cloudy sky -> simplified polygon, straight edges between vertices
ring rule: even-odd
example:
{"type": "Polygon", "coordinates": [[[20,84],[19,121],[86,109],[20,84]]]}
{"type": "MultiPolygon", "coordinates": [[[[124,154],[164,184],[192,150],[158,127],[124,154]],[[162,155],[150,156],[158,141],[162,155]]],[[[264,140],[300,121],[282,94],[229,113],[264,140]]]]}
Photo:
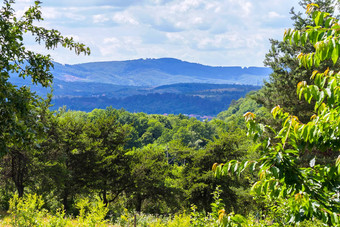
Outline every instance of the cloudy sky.
{"type": "MultiPolygon", "coordinates": [[[[50,53],[55,61],[68,64],[96,61],[128,60],[130,59],[172,57],[191,62],[218,66],[263,66],[264,55],[270,48],[269,38],[282,39],[284,29],[292,26],[289,11],[294,6],[297,11],[303,11],[298,4],[298,0],[42,0],[42,9],[45,20],[38,25],[60,30],[64,36],[73,36],[76,40],[84,43],[91,48],[91,56],[77,56],[71,52],[59,48],[50,53]]],[[[22,13],[29,5],[33,4],[34,0],[16,0],[16,9],[18,14],[22,13]]],[[[36,45],[29,39],[25,42],[29,48],[44,52],[43,48],[36,45]]]]}

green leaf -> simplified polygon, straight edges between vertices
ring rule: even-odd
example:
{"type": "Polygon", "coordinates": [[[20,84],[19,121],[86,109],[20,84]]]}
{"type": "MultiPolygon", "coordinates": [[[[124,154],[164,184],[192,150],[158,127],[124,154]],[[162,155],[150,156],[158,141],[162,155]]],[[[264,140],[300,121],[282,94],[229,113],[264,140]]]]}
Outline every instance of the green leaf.
{"type": "Polygon", "coordinates": [[[334,213],[331,214],[331,221],[334,226],[338,226],[336,225],[339,224],[339,219],[338,214],[334,212],[334,213]]]}
{"type": "Polygon", "coordinates": [[[300,38],[300,31],[295,31],[293,37],[294,42],[297,46],[300,38]]]}
{"type": "Polygon", "coordinates": [[[331,25],[333,22],[333,18],[328,18],[325,22],[325,27],[327,28],[331,27],[331,25]]]}
{"type": "Polygon", "coordinates": [[[317,26],[321,26],[323,23],[324,14],[325,13],[316,11],[316,15],[314,21],[316,25],[317,26]]]}
{"type": "Polygon", "coordinates": [[[316,20],[316,17],[321,13],[318,11],[314,11],[312,14],[312,19],[315,20],[316,20]]]}
{"type": "Polygon", "coordinates": [[[248,220],[241,215],[237,214],[236,215],[231,217],[232,220],[236,223],[241,224],[246,223],[246,220],[248,220]]]}
{"type": "Polygon", "coordinates": [[[273,166],[272,168],[271,166],[271,171],[274,177],[277,179],[279,178],[279,173],[280,171],[277,167],[273,166]]]}
{"type": "Polygon", "coordinates": [[[237,161],[234,165],[233,172],[236,173],[237,172],[239,163],[237,161]]]}
{"type": "Polygon", "coordinates": [[[319,105],[323,102],[323,101],[325,97],[325,94],[323,90],[319,92],[318,106],[319,105]]]}
{"type": "Polygon", "coordinates": [[[332,52],[332,58],[333,64],[336,64],[337,61],[339,56],[339,45],[336,43],[335,42],[332,52]]]}
{"type": "Polygon", "coordinates": [[[255,170],[257,162],[253,162],[249,165],[249,169],[252,174],[255,170]]]}
{"type": "Polygon", "coordinates": [[[339,155],[336,160],[335,166],[340,166],[340,155],[339,155]]]}

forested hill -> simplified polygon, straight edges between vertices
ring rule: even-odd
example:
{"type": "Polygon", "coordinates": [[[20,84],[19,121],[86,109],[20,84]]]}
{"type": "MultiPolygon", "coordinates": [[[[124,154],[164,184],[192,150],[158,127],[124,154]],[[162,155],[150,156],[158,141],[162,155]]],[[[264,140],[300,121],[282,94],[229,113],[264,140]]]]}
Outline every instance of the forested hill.
{"type": "Polygon", "coordinates": [[[249,92],[253,90],[258,90],[260,86],[244,85],[216,84],[207,84],[193,83],[166,85],[153,88],[149,87],[121,86],[106,84],[102,84],[78,82],[68,83],[65,82],[61,87],[56,86],[53,100],[54,110],[65,105],[70,109],[74,110],[91,111],[96,108],[100,108],[105,109],[108,105],[118,109],[123,108],[131,112],[143,112],[151,114],[190,114],[214,116],[220,112],[227,109],[232,100],[236,100],[244,96],[249,92]]]}
{"type": "Polygon", "coordinates": [[[97,62],[78,64],[72,65],[55,63],[53,74],[56,79],[73,82],[75,81],[82,82],[95,82],[119,85],[140,86],[156,86],[181,83],[201,83],[224,84],[235,84],[262,85],[264,79],[267,79],[269,74],[271,73],[271,69],[263,67],[220,67],[208,66],[195,63],[191,63],[171,58],[163,58],[159,59],[142,59],[123,61],[97,62]]]}
{"type": "MultiPolygon", "coordinates": [[[[144,59],[124,61],[98,62],[70,65],[63,65],[56,62],[52,73],[54,77],[53,84],[53,99],[54,109],[65,106],[69,109],[74,110],[91,111],[96,108],[104,108],[111,106],[118,109],[123,108],[132,112],[143,112],[151,114],[187,114],[215,116],[220,112],[227,109],[232,100],[237,100],[250,91],[259,89],[263,82],[271,74],[271,69],[263,67],[216,67],[187,62],[170,58],[144,59]]],[[[10,79],[18,86],[26,85],[28,81],[13,75],[10,79]]],[[[33,85],[32,89],[42,96],[46,96],[47,90],[33,85]]]]}

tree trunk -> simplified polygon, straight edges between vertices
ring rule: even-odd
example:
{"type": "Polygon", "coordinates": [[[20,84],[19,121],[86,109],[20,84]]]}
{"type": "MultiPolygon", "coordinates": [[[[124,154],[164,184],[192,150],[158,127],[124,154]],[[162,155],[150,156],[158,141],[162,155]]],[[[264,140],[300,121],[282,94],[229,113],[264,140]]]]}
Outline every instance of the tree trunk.
{"type": "Polygon", "coordinates": [[[64,210],[67,211],[68,211],[69,207],[68,206],[68,194],[69,194],[67,189],[65,189],[63,195],[63,202],[64,210]]]}
{"type": "Polygon", "coordinates": [[[19,198],[23,197],[24,193],[24,187],[22,184],[18,186],[17,184],[17,189],[19,198]]]}
{"type": "Polygon", "coordinates": [[[25,176],[27,173],[27,159],[24,154],[22,154],[19,150],[15,149],[13,149],[10,155],[11,155],[11,171],[12,179],[16,187],[18,194],[19,198],[23,197],[24,193],[24,182],[25,176]]]}
{"type": "Polygon", "coordinates": [[[136,210],[139,214],[141,212],[142,204],[143,200],[140,194],[137,194],[137,196],[136,201],[137,199],[136,204],[136,210]]]}
{"type": "Polygon", "coordinates": [[[102,192],[103,202],[105,205],[106,208],[108,205],[108,203],[106,190],[105,188],[102,192]]]}

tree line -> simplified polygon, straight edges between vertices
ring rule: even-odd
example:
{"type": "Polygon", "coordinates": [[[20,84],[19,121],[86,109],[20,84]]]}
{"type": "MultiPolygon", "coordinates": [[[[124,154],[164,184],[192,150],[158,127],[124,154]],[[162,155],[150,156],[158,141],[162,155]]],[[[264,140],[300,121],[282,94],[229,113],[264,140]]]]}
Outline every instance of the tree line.
{"type": "Polygon", "coordinates": [[[149,115],[142,113],[130,113],[124,110],[118,110],[111,108],[94,110],[88,113],[79,111],[66,111],[62,109],[58,112],[53,112],[43,107],[40,112],[40,120],[38,125],[45,135],[30,144],[29,149],[13,145],[9,147],[1,162],[2,203],[4,209],[8,208],[8,201],[4,197],[16,191],[21,198],[26,193],[35,193],[41,195],[52,203],[47,205],[54,206],[58,205],[71,212],[74,207],[74,202],[77,197],[87,195],[98,196],[107,205],[125,199],[126,206],[139,212],[162,213],[169,213],[185,209],[190,209],[190,204],[195,204],[201,209],[209,211],[212,200],[211,194],[218,185],[223,185],[224,189],[223,198],[233,204],[229,209],[242,210],[237,204],[236,192],[231,187],[246,186],[248,181],[219,180],[214,177],[210,167],[218,160],[227,160],[233,158],[242,158],[248,154],[246,150],[251,142],[240,139],[245,136],[245,131],[240,129],[233,132],[227,132],[228,127],[223,121],[217,120],[209,122],[203,122],[181,115],[149,115]]]}

